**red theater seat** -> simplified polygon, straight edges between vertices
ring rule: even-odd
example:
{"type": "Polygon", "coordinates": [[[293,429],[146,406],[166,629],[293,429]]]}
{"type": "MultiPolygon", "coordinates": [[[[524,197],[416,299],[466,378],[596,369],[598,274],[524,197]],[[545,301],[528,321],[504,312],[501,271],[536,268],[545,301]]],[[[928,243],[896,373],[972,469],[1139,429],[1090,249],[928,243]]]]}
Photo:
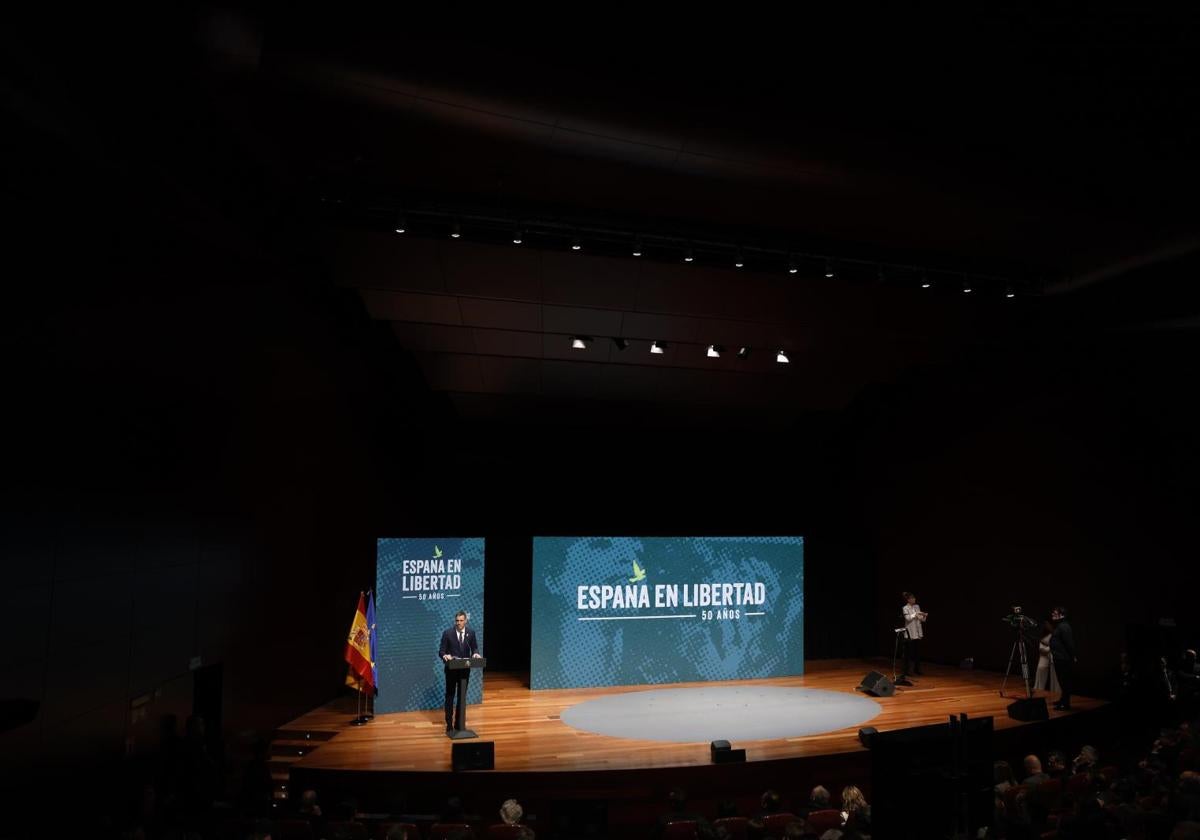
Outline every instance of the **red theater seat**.
{"type": "Polygon", "coordinates": [[[808,816],[807,821],[810,831],[817,834],[818,836],[831,829],[835,829],[840,828],[842,821],[841,812],[835,809],[824,809],[811,812],[808,816]]]}
{"type": "MultiPolygon", "coordinates": [[[[782,837],[784,831],[786,826],[797,819],[795,815],[789,812],[785,812],[766,815],[761,818],[769,837],[782,837]]],[[[838,823],[840,826],[840,814],[838,823]]]]}
{"type": "Polygon", "coordinates": [[[720,818],[714,821],[714,827],[724,827],[732,840],[743,840],[746,836],[748,818],[737,816],[728,817],[720,818]]]}
{"type": "Polygon", "coordinates": [[[395,826],[400,826],[404,828],[407,836],[407,840],[421,840],[421,836],[418,827],[412,823],[383,822],[377,825],[376,834],[376,840],[385,840],[389,831],[395,826]]]}
{"type": "Polygon", "coordinates": [[[697,823],[693,820],[674,820],[667,823],[665,829],[663,836],[666,840],[694,840],[697,835],[697,823]]]}
{"type": "Polygon", "coordinates": [[[452,834],[461,831],[466,831],[473,837],[474,835],[469,824],[463,823],[436,823],[431,826],[429,834],[429,840],[444,840],[452,834]]]}
{"type": "Polygon", "coordinates": [[[503,823],[499,824],[494,824],[488,827],[486,837],[490,840],[515,840],[518,836],[524,827],[520,825],[511,825],[503,823]]]}

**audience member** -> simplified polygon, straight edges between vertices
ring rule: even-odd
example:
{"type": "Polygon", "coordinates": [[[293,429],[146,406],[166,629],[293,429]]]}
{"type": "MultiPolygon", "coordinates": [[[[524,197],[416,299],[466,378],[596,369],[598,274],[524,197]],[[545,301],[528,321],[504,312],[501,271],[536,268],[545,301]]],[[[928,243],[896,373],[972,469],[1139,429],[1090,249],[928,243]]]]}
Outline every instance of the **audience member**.
{"type": "Polygon", "coordinates": [[[507,799],[501,806],[499,810],[499,815],[502,821],[507,825],[519,825],[524,813],[522,806],[514,799],[507,799]]]}
{"type": "Polygon", "coordinates": [[[758,816],[767,816],[773,814],[782,812],[782,802],[780,794],[775,789],[769,789],[763,793],[760,799],[760,809],[758,816]]]}
{"type": "Polygon", "coordinates": [[[1072,766],[1072,770],[1074,774],[1085,773],[1089,773],[1099,769],[1099,754],[1095,747],[1086,745],[1081,748],[1079,755],[1073,761],[1072,766]]]}
{"type": "Polygon", "coordinates": [[[1041,762],[1038,756],[1032,754],[1025,757],[1023,762],[1025,777],[1021,783],[1030,786],[1036,786],[1049,779],[1049,775],[1043,772],[1041,762]]]}
{"type": "Polygon", "coordinates": [[[817,785],[812,789],[807,803],[796,811],[798,817],[806,817],[813,811],[831,809],[831,795],[828,789],[821,785],[817,785]]]}
{"type": "Polygon", "coordinates": [[[850,785],[843,789],[841,796],[843,819],[843,824],[851,824],[860,831],[870,831],[870,807],[858,786],[850,785]]]}

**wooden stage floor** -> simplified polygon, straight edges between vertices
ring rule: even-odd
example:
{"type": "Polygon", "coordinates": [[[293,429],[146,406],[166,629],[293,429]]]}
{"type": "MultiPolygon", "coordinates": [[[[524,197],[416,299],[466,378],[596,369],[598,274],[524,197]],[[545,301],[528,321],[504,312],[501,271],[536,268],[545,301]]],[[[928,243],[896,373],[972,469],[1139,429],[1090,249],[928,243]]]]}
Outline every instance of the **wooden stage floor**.
{"type": "MultiPolygon", "coordinates": [[[[618,738],[574,730],[559,719],[563,710],[577,703],[610,694],[658,689],[666,686],[530,691],[522,674],[489,673],[485,678],[483,703],[470,707],[467,722],[483,741],[495,741],[495,771],[515,773],[622,770],[709,765],[709,743],[669,743],[618,738]]],[[[451,742],[445,735],[441,709],[381,715],[364,727],[349,726],[352,705],[341,699],[297,718],[281,730],[285,755],[289,744],[296,745],[290,767],[315,771],[450,772],[451,742]]],[[[1008,698],[999,695],[1003,674],[930,665],[914,687],[900,687],[893,698],[875,698],[882,708],[880,715],[859,725],[812,736],[734,743],[745,748],[748,762],[833,755],[864,750],[858,739],[858,726],[870,725],[882,731],[946,722],[952,714],[966,713],[972,717],[992,716],[997,731],[1028,725],[1008,718],[1006,708],[1021,688],[1020,678],[1008,680],[1008,698]]],[[[805,676],[725,683],[721,685],[756,684],[809,687],[852,694],[866,672],[885,669],[880,661],[826,660],[807,663],[805,676]]],[[[1051,721],[1104,706],[1101,700],[1075,696],[1072,713],[1050,711],[1051,721]]]]}

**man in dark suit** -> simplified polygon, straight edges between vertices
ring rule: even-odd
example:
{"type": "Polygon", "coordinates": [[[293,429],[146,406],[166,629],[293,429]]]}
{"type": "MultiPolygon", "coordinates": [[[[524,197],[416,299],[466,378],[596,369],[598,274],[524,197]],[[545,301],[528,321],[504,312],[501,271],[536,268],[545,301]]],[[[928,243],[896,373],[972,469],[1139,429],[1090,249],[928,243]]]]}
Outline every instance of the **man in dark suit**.
{"type": "MultiPolygon", "coordinates": [[[[454,626],[445,630],[442,635],[438,655],[446,663],[455,658],[480,658],[477,641],[474,631],[466,627],[467,617],[465,612],[461,610],[456,613],[454,626]]],[[[466,694],[470,671],[452,671],[448,668],[444,668],[445,684],[445,704],[444,708],[447,734],[462,728],[462,720],[455,721],[456,691],[462,691],[461,701],[464,708],[467,702],[466,694]]]]}
{"type": "Polygon", "coordinates": [[[1054,669],[1060,683],[1061,695],[1059,702],[1054,705],[1055,710],[1069,710],[1074,681],[1074,666],[1077,660],[1072,630],[1067,620],[1065,607],[1055,607],[1051,614],[1051,620],[1055,625],[1049,643],[1054,669]]]}

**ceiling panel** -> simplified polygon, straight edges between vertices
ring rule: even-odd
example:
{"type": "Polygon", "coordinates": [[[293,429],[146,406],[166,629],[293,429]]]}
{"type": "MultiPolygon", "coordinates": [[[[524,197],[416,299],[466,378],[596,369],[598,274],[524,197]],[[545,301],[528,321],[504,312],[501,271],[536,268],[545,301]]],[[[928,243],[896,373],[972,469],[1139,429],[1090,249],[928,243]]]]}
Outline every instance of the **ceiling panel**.
{"type": "Polygon", "coordinates": [[[546,332],[600,337],[621,335],[622,315],[621,311],[572,307],[552,306],[548,305],[543,307],[543,327],[546,332]]]}
{"type": "Polygon", "coordinates": [[[462,321],[457,298],[443,295],[422,294],[376,289],[362,289],[360,293],[370,315],[376,320],[391,321],[411,321],[440,324],[461,325],[462,321]]]}
{"type": "Polygon", "coordinates": [[[456,294],[527,301],[540,300],[540,257],[537,251],[518,248],[499,248],[488,245],[449,242],[444,249],[445,280],[448,289],[456,294]]]}
{"type": "Polygon", "coordinates": [[[430,324],[403,322],[392,322],[392,329],[403,347],[416,352],[471,353],[476,349],[470,328],[430,324]]]}
{"type": "Polygon", "coordinates": [[[535,395],[541,392],[541,360],[537,359],[510,358],[491,356],[486,356],[479,359],[483,390],[494,393],[506,393],[535,395]]]}
{"type": "Polygon", "coordinates": [[[585,306],[613,309],[633,309],[636,305],[641,264],[632,259],[619,259],[604,257],[588,257],[573,253],[546,251],[542,260],[544,302],[573,306],[585,306]]]}
{"type": "Polygon", "coordinates": [[[477,328],[473,330],[474,348],[479,354],[539,358],[542,354],[543,339],[540,333],[477,328]]]}
{"type": "Polygon", "coordinates": [[[540,308],[537,304],[498,300],[464,297],[460,299],[463,322],[469,326],[540,332],[542,328],[540,308]]]}
{"type": "Polygon", "coordinates": [[[484,387],[478,356],[434,353],[434,354],[418,354],[420,364],[430,388],[436,391],[482,391],[484,387]]]}

